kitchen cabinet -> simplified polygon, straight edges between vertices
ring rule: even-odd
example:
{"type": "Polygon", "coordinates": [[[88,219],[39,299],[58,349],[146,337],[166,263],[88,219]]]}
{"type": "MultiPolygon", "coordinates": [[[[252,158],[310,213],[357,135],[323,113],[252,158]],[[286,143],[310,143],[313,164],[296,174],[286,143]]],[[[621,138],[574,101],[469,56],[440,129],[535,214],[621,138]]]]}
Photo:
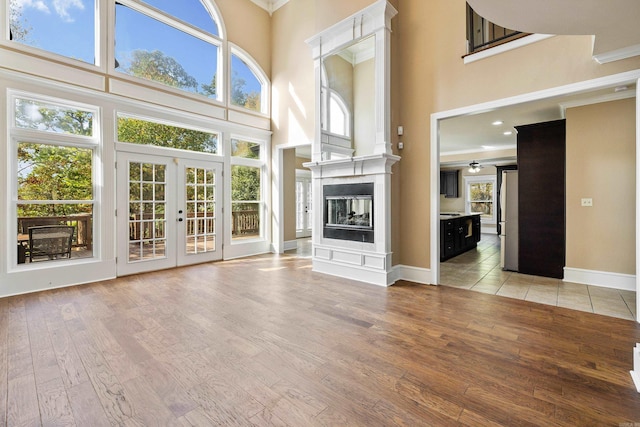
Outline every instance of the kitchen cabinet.
{"type": "Polygon", "coordinates": [[[518,191],[519,195],[518,204],[519,217],[518,221],[519,233],[519,246],[518,269],[520,273],[563,279],[565,260],[565,187],[566,127],[565,119],[555,121],[522,126],[517,126],[517,152],[519,176],[518,191]]]}
{"type": "Polygon", "coordinates": [[[440,260],[443,261],[458,255],[476,247],[481,237],[481,223],[479,214],[467,215],[454,215],[442,214],[440,217],[440,238],[441,242],[440,253],[440,260]]]}
{"type": "Polygon", "coordinates": [[[459,198],[458,186],[459,188],[458,180],[459,170],[447,170],[445,171],[440,171],[440,194],[444,194],[446,198],[459,198]]]}

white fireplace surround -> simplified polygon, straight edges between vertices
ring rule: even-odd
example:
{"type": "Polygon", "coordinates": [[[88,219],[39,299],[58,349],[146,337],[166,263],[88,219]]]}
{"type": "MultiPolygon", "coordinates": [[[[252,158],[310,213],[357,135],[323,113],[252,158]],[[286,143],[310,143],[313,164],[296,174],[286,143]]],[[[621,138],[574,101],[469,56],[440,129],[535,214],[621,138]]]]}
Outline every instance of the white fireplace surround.
{"type": "Polygon", "coordinates": [[[315,271],[383,286],[390,286],[395,280],[392,271],[391,232],[391,166],[399,160],[398,156],[387,154],[378,154],[347,159],[305,163],[313,172],[313,204],[319,208],[314,209],[313,228],[313,248],[312,253],[313,267],[315,271]],[[363,183],[373,183],[373,216],[374,238],[372,243],[327,238],[323,237],[324,217],[324,204],[323,189],[324,185],[349,184],[360,184],[363,183]]]}
{"type": "Polygon", "coordinates": [[[304,165],[312,170],[313,211],[312,254],[313,270],[319,272],[387,287],[394,283],[396,275],[392,268],[391,237],[391,166],[401,158],[392,154],[390,135],[390,45],[391,19],[398,13],[387,0],[380,0],[306,41],[312,49],[315,69],[316,109],[315,120],[316,126],[312,151],[312,161],[304,165]],[[374,150],[359,152],[357,143],[349,149],[356,154],[349,158],[323,160],[322,109],[322,60],[371,36],[374,36],[374,112],[371,127],[375,129],[375,140],[365,143],[374,150]],[[324,219],[324,186],[328,185],[373,183],[373,221],[374,235],[372,243],[323,237],[324,219]]]}

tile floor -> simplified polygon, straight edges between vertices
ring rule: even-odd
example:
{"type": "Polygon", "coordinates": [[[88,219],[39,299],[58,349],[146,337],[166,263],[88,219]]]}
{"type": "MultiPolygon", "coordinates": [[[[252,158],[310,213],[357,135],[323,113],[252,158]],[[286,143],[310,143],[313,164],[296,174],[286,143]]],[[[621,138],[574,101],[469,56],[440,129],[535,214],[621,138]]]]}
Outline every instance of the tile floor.
{"type": "Polygon", "coordinates": [[[500,244],[498,236],[491,234],[483,234],[477,248],[441,263],[441,284],[486,293],[589,312],[631,320],[636,318],[636,292],[566,282],[556,279],[534,276],[504,271],[500,267],[500,244]]]}
{"type": "MultiPolygon", "coordinates": [[[[483,234],[477,248],[441,263],[441,284],[464,289],[557,306],[631,320],[636,318],[636,292],[619,290],[566,282],[560,280],[503,271],[500,267],[500,243],[497,235],[483,234]]],[[[285,252],[307,258],[311,257],[311,239],[298,239],[298,249],[285,252]]]]}

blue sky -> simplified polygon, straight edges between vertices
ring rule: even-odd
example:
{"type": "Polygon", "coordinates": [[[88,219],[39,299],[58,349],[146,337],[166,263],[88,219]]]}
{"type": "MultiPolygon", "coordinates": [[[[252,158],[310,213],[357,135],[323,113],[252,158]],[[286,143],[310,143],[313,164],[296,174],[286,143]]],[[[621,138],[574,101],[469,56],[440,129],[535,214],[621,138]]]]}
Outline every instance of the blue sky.
{"type": "MultiPolygon", "coordinates": [[[[94,0],[13,0],[19,9],[29,31],[28,44],[89,63],[94,64],[94,0]]],[[[156,21],[121,5],[118,9],[116,24],[116,58],[123,67],[127,67],[132,53],[136,48],[150,51],[159,50],[178,61],[189,74],[197,79],[199,83],[209,84],[216,69],[216,49],[211,45],[156,21]]],[[[147,3],[211,33],[217,34],[217,27],[204,7],[198,0],[148,0],[147,3]]],[[[234,68],[246,82],[245,91],[260,91],[259,84],[249,70],[236,67],[234,62],[234,68]]]]}

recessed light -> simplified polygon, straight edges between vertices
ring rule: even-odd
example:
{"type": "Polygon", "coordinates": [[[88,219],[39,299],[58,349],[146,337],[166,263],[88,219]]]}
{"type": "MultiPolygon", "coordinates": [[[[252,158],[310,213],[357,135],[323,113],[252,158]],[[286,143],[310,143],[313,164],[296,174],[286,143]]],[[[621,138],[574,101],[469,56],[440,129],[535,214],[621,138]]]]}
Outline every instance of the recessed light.
{"type": "Polygon", "coordinates": [[[505,136],[509,136],[513,134],[513,132],[511,131],[506,131],[503,133],[505,136]]]}
{"type": "Polygon", "coordinates": [[[503,123],[503,121],[499,120],[495,121],[492,124],[492,125],[497,126],[504,124],[503,123]]]}

